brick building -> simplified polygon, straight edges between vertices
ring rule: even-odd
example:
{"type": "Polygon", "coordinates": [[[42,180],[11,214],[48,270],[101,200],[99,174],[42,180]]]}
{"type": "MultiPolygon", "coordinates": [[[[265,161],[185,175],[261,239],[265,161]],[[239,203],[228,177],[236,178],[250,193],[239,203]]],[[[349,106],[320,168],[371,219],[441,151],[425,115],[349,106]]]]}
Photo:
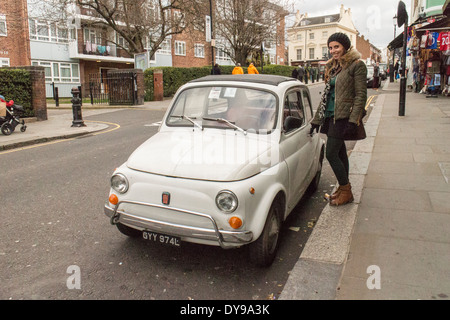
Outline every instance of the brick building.
{"type": "Polygon", "coordinates": [[[377,62],[381,62],[382,58],[382,54],[381,50],[377,48],[372,44],[371,44],[369,40],[364,38],[364,34],[363,36],[358,35],[356,39],[356,47],[361,54],[362,55],[362,59],[369,63],[370,64],[377,62]]]}
{"type": "Polygon", "coordinates": [[[27,0],[0,0],[0,67],[5,66],[26,66],[31,64],[30,46],[28,32],[28,23],[27,0]]]}

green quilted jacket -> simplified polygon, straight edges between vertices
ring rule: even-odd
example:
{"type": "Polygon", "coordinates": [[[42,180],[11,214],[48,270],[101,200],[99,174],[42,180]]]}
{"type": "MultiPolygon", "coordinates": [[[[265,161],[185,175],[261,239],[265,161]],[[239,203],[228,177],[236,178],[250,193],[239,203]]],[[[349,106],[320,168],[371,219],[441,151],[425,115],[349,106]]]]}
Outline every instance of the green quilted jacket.
{"type": "MultiPolygon", "coordinates": [[[[335,107],[334,118],[335,120],[346,119],[358,125],[365,107],[367,98],[367,68],[364,62],[360,60],[361,56],[356,50],[351,49],[341,58],[342,68],[341,72],[337,75],[335,89],[335,107]]],[[[312,123],[319,125],[323,124],[323,120],[317,111],[312,123]]],[[[332,60],[328,60],[326,67],[327,70],[332,67],[332,60]]]]}

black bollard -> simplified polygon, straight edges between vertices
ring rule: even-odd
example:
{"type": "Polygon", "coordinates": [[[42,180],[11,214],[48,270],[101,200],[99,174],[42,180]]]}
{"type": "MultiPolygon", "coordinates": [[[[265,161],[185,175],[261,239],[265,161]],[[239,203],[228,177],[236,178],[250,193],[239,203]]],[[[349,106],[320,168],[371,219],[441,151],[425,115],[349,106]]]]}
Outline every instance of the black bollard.
{"type": "Polygon", "coordinates": [[[71,91],[73,98],[71,99],[73,112],[73,120],[72,127],[82,127],[86,126],[83,120],[82,121],[81,103],[80,92],[78,88],[74,86],[71,91]]]}

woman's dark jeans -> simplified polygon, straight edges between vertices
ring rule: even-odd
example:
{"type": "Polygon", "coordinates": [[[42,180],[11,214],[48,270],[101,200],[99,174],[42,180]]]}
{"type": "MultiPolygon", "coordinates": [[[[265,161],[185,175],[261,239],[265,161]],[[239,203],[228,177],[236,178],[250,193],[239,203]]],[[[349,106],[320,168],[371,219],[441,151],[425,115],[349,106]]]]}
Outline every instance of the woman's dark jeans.
{"type": "Polygon", "coordinates": [[[340,186],[347,185],[349,182],[349,162],[346,148],[344,140],[338,138],[328,137],[326,147],[326,157],[337,179],[340,186]]]}

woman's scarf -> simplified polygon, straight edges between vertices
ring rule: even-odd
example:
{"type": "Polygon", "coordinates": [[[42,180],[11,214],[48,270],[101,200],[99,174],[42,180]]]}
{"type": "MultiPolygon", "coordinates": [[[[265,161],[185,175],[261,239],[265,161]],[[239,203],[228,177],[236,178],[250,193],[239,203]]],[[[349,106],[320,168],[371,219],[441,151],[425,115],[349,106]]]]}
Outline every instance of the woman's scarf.
{"type": "Polygon", "coordinates": [[[327,104],[328,96],[331,90],[330,80],[338,74],[342,69],[341,65],[337,63],[330,71],[327,76],[327,80],[325,84],[325,88],[320,101],[317,111],[319,118],[322,123],[325,118],[325,113],[327,106],[327,104]]]}

